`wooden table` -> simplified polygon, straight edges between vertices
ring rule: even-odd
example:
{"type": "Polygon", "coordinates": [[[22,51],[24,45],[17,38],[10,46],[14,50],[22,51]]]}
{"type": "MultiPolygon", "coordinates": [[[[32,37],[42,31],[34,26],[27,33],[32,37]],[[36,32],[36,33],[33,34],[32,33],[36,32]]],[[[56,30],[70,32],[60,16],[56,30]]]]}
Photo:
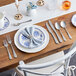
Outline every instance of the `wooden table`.
{"type": "MultiPolygon", "coordinates": [[[[67,40],[66,42],[63,41],[62,43],[56,44],[55,43],[50,33],[49,32],[50,38],[50,39],[49,43],[46,48],[39,52],[34,54],[30,54],[22,52],[18,49],[16,47],[14,44],[14,36],[16,32],[16,31],[11,32],[0,36],[0,72],[10,69],[15,68],[18,64],[20,60],[24,60],[26,64],[27,63],[37,59],[50,55],[63,50],[69,49],[72,44],[76,39],[76,35],[75,32],[76,34],[76,29],[71,23],[71,18],[76,12],[72,12],[72,13],[65,15],[55,18],[51,19],[52,23],[54,24],[56,22],[60,22],[62,20],[66,21],[67,27],[68,30],[72,37],[72,40],[70,40],[65,31],[62,27],[61,29],[62,33],[63,33],[67,40]],[[3,45],[3,40],[6,39],[6,35],[7,35],[10,34],[12,39],[14,48],[18,56],[17,58],[14,58],[12,52],[10,45],[9,44],[9,49],[13,58],[12,60],[9,60],[8,55],[6,49],[3,45]]],[[[36,24],[40,26],[41,26],[47,30],[46,25],[45,27],[45,22],[49,22],[48,21],[44,21],[36,24]]],[[[57,32],[60,36],[62,38],[58,30],[57,32]]],[[[55,34],[54,31],[53,33],[55,34]]]]}

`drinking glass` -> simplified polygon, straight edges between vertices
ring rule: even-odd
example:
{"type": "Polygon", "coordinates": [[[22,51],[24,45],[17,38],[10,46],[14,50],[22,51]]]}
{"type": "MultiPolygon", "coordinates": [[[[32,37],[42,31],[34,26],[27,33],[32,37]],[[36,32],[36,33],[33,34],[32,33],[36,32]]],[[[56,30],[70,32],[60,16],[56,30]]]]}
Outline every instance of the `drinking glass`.
{"type": "Polygon", "coordinates": [[[57,0],[44,0],[46,5],[48,9],[52,11],[57,9],[57,0]]]}
{"type": "Polygon", "coordinates": [[[71,1],[69,0],[58,0],[57,5],[58,3],[59,8],[62,10],[66,10],[70,9],[71,5],[71,1]]]}

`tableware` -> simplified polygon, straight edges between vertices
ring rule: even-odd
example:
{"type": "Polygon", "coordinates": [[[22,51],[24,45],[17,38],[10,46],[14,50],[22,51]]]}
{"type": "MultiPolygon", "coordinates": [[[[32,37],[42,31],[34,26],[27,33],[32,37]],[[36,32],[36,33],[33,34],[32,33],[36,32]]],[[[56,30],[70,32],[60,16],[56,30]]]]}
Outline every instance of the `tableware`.
{"type": "Polygon", "coordinates": [[[14,37],[14,42],[17,48],[21,50],[20,51],[26,52],[29,53],[35,53],[40,51],[46,47],[48,45],[49,41],[49,35],[47,31],[43,28],[41,26],[33,25],[28,25],[30,26],[26,26],[17,31],[17,32],[14,37]],[[45,35],[45,39],[44,43],[40,46],[36,48],[28,49],[20,45],[18,39],[20,33],[23,29],[27,27],[31,27],[31,26],[35,27],[36,29],[36,27],[40,29],[45,35]]]}
{"type": "Polygon", "coordinates": [[[74,27],[75,26],[76,28],[76,15],[75,13],[72,17],[71,21],[74,27]]]}
{"type": "Polygon", "coordinates": [[[66,41],[66,39],[62,33],[60,29],[60,26],[57,21],[55,24],[56,29],[59,30],[60,33],[64,41],[66,41]]]}
{"type": "Polygon", "coordinates": [[[55,33],[60,42],[62,42],[62,40],[59,36],[54,27],[50,20],[49,21],[48,20],[49,24],[55,33]]]}
{"type": "Polygon", "coordinates": [[[14,24],[14,26],[18,26],[24,23],[31,22],[33,20],[31,19],[20,23],[14,24]]]}
{"type": "Polygon", "coordinates": [[[9,26],[10,22],[9,22],[8,18],[5,17],[4,20],[4,25],[1,29],[0,27],[0,31],[4,30],[5,29],[9,26]]]}
{"type": "Polygon", "coordinates": [[[72,39],[72,37],[67,30],[66,25],[67,24],[63,21],[60,22],[62,28],[64,28],[66,32],[70,39],[72,39]]]}
{"type": "Polygon", "coordinates": [[[45,34],[40,30],[42,29],[40,29],[36,27],[36,28],[32,26],[30,27],[28,27],[24,28],[24,31],[23,29],[19,35],[19,39],[18,37],[19,42],[23,47],[28,48],[30,49],[39,47],[40,46],[44,43],[45,39],[45,34]]]}
{"type": "Polygon", "coordinates": [[[12,57],[10,53],[8,48],[8,44],[6,40],[3,40],[3,43],[7,50],[10,61],[12,58],[12,57]]]}
{"type": "Polygon", "coordinates": [[[11,46],[13,53],[13,54],[16,59],[17,55],[13,47],[11,37],[10,39],[10,35],[7,35],[6,37],[8,42],[11,46]]]}
{"type": "Polygon", "coordinates": [[[47,24],[45,24],[48,30],[51,34],[56,44],[60,43],[59,42],[54,35],[49,26],[47,22],[45,23],[47,24]]]}
{"type": "Polygon", "coordinates": [[[5,17],[4,13],[0,12],[0,28],[3,28],[4,26],[4,15],[5,17]]]}

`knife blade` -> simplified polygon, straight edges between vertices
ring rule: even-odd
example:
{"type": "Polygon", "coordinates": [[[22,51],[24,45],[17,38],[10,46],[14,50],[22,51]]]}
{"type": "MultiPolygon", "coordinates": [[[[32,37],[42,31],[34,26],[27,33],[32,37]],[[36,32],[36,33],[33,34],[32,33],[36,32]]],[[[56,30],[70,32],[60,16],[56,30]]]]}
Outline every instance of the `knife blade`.
{"type": "Polygon", "coordinates": [[[47,22],[45,24],[48,30],[51,34],[56,44],[60,43],[58,41],[52,32],[50,28],[50,27],[47,22]]]}
{"type": "Polygon", "coordinates": [[[51,21],[49,19],[48,23],[49,21],[49,24],[55,33],[60,43],[61,41],[62,43],[62,40],[59,36],[54,27],[51,21]]]}

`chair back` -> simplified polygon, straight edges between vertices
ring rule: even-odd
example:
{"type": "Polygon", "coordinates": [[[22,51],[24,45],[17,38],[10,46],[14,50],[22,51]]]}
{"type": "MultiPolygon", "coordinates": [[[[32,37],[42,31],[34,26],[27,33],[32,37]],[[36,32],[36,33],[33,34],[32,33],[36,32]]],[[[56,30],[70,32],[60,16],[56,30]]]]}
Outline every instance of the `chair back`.
{"type": "MultiPolygon", "coordinates": [[[[76,51],[76,42],[74,42],[71,48],[70,48],[68,53],[61,57],[55,60],[44,63],[32,65],[25,64],[23,61],[20,61],[19,64],[18,69],[23,70],[24,72],[24,70],[28,72],[33,73],[28,70],[38,69],[46,68],[47,67],[52,66],[63,61],[65,61],[65,69],[66,70],[67,70],[68,65],[69,67],[70,58],[75,55],[76,51]]],[[[65,72],[65,75],[63,76],[67,76],[67,75],[66,71],[65,72]]],[[[49,75],[49,74],[48,73],[48,75],[49,75]]]]}

